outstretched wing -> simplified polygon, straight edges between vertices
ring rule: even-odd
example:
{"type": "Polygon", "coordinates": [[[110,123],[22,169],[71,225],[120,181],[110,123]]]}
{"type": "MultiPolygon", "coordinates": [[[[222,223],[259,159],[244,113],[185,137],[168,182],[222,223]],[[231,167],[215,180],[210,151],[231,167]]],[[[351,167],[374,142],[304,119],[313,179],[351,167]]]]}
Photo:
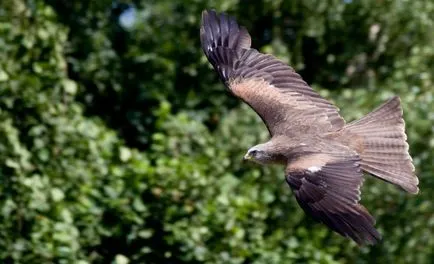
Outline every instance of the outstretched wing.
{"type": "Polygon", "coordinates": [[[235,20],[225,14],[218,15],[213,11],[204,11],[202,15],[201,38],[202,48],[206,56],[230,91],[253,108],[263,120],[271,134],[300,134],[312,129],[323,131],[336,131],[343,127],[345,122],[338,112],[337,108],[318,94],[289,66],[271,55],[263,54],[254,49],[250,48],[251,40],[247,30],[243,27],[239,26],[235,20]]]}
{"type": "Polygon", "coordinates": [[[286,171],[286,179],[288,183],[294,191],[297,201],[307,214],[311,215],[314,219],[323,223],[336,232],[346,237],[349,237],[359,244],[374,244],[382,237],[374,227],[375,220],[363,206],[359,204],[360,196],[360,186],[362,185],[363,175],[359,165],[360,160],[356,155],[349,158],[340,157],[336,157],[326,154],[309,154],[311,155],[301,157],[288,165],[286,171]]]}

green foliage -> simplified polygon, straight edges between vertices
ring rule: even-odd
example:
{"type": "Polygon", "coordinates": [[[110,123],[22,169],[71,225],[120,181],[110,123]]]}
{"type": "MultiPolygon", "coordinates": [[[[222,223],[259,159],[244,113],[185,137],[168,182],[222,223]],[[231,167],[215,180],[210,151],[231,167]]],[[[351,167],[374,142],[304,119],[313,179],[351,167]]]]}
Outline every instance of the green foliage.
{"type": "Polygon", "coordinates": [[[433,94],[434,40],[434,4],[430,0],[407,1],[309,1],[265,0],[253,2],[241,0],[196,1],[139,1],[129,2],[61,0],[0,1],[0,261],[7,263],[366,263],[430,263],[434,256],[434,205],[430,191],[434,186],[433,94]],[[282,168],[270,167],[265,168],[242,162],[242,156],[250,146],[266,140],[268,135],[265,127],[253,111],[227,94],[200,50],[199,37],[200,12],[207,7],[233,14],[251,31],[255,48],[274,54],[293,65],[323,96],[336,102],[347,120],[358,119],[394,93],[402,98],[410,145],[421,187],[420,195],[410,196],[387,184],[367,176],[362,201],[375,217],[385,240],[378,245],[361,248],[314,222],[301,211],[284,180],[282,168]],[[135,4],[136,20],[132,27],[123,27],[119,20],[129,4],[135,4]]]}

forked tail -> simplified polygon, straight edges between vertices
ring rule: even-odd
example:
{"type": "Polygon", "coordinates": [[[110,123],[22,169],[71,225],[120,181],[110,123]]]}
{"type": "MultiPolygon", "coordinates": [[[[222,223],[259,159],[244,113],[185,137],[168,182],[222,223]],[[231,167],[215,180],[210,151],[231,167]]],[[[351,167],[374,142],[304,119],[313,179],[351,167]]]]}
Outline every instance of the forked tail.
{"type": "Polygon", "coordinates": [[[364,117],[345,126],[345,129],[352,134],[362,136],[363,140],[362,148],[360,152],[361,161],[360,164],[363,170],[379,178],[396,185],[411,193],[418,193],[418,179],[415,175],[411,157],[408,152],[408,145],[406,141],[405,124],[402,117],[403,113],[400,103],[399,97],[395,96],[373,111],[364,117]]]}

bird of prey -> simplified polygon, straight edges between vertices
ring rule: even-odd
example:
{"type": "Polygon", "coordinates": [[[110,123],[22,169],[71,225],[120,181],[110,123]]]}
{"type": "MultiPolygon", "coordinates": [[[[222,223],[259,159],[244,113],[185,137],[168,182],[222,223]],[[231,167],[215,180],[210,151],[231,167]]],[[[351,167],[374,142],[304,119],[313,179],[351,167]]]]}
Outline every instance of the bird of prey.
{"type": "Polygon", "coordinates": [[[285,179],[292,189],[299,204],[306,213],[341,235],[350,238],[360,245],[374,244],[380,240],[381,236],[374,226],[375,220],[360,202],[360,190],[365,172],[398,186],[410,193],[418,193],[418,179],[415,175],[411,157],[408,152],[403,115],[399,97],[395,96],[361,119],[346,124],[335,106],[315,92],[292,68],[272,55],[263,54],[251,47],[251,38],[246,28],[239,25],[234,18],[227,15],[205,10],[202,14],[200,37],[203,51],[223,82],[231,93],[249,105],[261,117],[271,136],[270,141],[251,147],[243,158],[262,164],[281,164],[285,166],[285,179]]]}

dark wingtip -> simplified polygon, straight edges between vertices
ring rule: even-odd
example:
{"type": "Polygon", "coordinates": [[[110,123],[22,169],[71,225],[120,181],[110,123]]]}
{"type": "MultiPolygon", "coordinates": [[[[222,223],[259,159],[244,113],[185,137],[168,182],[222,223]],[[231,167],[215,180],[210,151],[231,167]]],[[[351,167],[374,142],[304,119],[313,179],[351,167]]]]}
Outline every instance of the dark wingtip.
{"type": "Polygon", "coordinates": [[[202,16],[201,14],[202,19],[201,23],[203,28],[203,26],[205,21],[208,20],[208,19],[211,13],[212,14],[216,14],[215,10],[211,9],[212,10],[208,10],[206,9],[202,11],[202,16]]]}
{"type": "Polygon", "coordinates": [[[211,47],[215,48],[215,47],[219,46],[233,50],[238,52],[242,49],[249,49],[251,45],[251,39],[248,31],[237,23],[236,19],[224,12],[218,13],[213,9],[206,9],[202,11],[201,32],[201,36],[202,46],[205,51],[211,47]]]}
{"type": "Polygon", "coordinates": [[[204,9],[202,12],[202,18],[206,17],[207,16],[211,13],[217,14],[216,13],[215,9],[204,9]]]}
{"type": "Polygon", "coordinates": [[[374,246],[378,244],[382,241],[382,237],[376,230],[376,233],[371,235],[370,237],[365,238],[365,240],[361,241],[356,241],[357,244],[362,247],[363,246],[374,246]]]}

